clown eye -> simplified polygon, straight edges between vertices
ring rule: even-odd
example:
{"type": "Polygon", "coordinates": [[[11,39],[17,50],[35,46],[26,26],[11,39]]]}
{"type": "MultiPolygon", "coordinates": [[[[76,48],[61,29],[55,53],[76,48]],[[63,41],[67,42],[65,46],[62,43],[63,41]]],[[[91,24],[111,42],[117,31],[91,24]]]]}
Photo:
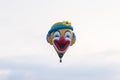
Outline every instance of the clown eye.
{"type": "Polygon", "coordinates": [[[67,31],[65,34],[65,38],[68,39],[72,38],[71,37],[71,33],[67,31]]]}
{"type": "Polygon", "coordinates": [[[60,36],[60,34],[57,30],[54,34],[54,38],[59,38],[60,36]]]}

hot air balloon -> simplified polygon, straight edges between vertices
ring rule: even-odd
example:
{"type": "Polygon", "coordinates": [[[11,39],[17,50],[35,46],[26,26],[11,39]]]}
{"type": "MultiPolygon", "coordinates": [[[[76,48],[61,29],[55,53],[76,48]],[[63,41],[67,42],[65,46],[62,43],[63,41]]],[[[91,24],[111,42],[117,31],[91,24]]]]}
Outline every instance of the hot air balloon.
{"type": "Polygon", "coordinates": [[[60,62],[62,62],[62,58],[65,53],[69,47],[70,46],[71,46],[75,43],[76,39],[75,33],[73,31],[73,27],[72,27],[70,22],[66,21],[62,21],[64,22],[58,22],[52,25],[52,26],[48,32],[47,37],[47,42],[52,45],[55,49],[60,59],[60,62]]]}

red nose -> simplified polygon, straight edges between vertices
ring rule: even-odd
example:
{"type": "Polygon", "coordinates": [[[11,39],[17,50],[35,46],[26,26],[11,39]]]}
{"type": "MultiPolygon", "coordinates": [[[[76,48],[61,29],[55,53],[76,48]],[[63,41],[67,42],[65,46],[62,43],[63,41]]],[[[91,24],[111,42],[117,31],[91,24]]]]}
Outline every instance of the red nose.
{"type": "Polygon", "coordinates": [[[64,37],[60,37],[59,42],[62,44],[64,44],[66,41],[64,37]]]}

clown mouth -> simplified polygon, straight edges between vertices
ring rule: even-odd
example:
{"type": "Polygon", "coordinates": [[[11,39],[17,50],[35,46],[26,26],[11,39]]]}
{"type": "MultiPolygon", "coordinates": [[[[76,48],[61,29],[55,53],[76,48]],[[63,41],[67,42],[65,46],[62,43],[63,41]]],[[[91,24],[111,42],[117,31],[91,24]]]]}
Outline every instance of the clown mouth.
{"type": "Polygon", "coordinates": [[[62,42],[58,40],[54,40],[54,43],[58,51],[64,51],[69,47],[70,41],[62,41],[62,42]]]}

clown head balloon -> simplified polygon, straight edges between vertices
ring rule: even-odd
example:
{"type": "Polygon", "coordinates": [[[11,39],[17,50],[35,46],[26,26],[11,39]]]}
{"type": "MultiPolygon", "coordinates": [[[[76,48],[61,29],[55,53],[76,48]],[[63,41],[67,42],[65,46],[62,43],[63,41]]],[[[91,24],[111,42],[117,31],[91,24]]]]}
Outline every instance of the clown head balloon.
{"type": "Polygon", "coordinates": [[[52,44],[55,49],[60,59],[60,62],[63,61],[61,60],[63,56],[69,47],[70,46],[71,46],[75,43],[76,39],[76,37],[73,31],[73,27],[72,27],[70,22],[66,21],[62,21],[64,22],[59,22],[54,24],[48,32],[47,37],[47,42],[51,44],[51,46],[52,44]]]}

